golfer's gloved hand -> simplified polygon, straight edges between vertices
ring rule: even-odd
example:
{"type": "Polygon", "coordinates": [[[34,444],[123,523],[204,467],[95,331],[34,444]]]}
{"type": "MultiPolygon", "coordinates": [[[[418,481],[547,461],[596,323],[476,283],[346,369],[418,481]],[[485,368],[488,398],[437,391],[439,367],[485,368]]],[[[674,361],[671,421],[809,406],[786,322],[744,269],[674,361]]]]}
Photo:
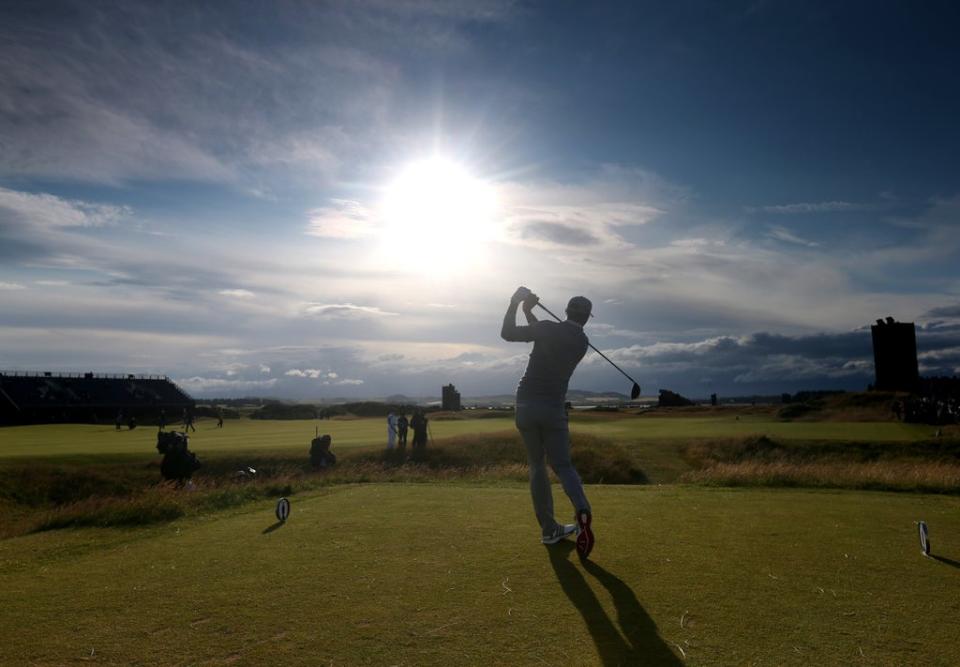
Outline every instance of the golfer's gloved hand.
{"type": "Polygon", "coordinates": [[[519,286],[511,298],[511,305],[517,305],[529,297],[532,293],[529,289],[523,286],[519,286]]]}
{"type": "Polygon", "coordinates": [[[522,307],[525,312],[531,312],[534,307],[536,306],[539,301],[539,297],[535,294],[529,291],[529,294],[524,298],[522,303],[522,307]]]}

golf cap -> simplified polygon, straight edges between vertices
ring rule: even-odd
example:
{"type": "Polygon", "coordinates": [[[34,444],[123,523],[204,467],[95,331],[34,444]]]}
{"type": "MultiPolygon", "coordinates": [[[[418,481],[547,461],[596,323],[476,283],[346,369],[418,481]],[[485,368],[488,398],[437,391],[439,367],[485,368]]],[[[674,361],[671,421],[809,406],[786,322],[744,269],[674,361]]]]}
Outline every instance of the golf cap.
{"type": "Polygon", "coordinates": [[[568,304],[566,309],[568,313],[575,313],[585,315],[592,316],[592,302],[584,296],[575,296],[569,300],[568,304]]]}

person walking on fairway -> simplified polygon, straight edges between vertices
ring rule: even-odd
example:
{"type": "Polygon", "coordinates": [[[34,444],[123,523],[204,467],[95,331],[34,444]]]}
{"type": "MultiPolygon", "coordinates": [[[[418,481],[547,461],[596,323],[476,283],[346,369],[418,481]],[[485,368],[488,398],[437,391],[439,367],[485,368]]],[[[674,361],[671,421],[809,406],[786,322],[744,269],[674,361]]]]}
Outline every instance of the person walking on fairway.
{"type": "Polygon", "coordinates": [[[540,299],[527,288],[519,287],[512,296],[503,321],[501,337],[508,342],[534,342],[525,372],[518,385],[516,396],[516,425],[522,436],[527,452],[531,493],[535,514],[541,529],[541,543],[554,544],[576,532],[576,551],[583,560],[588,557],[594,545],[594,536],[591,528],[592,511],[579,476],[571,461],[568,422],[565,407],[565,398],[570,376],[587,351],[588,340],[582,328],[591,315],[592,303],[582,295],[571,298],[566,309],[567,318],[564,322],[538,321],[531,311],[540,299]],[[576,524],[560,524],[555,519],[551,487],[545,461],[549,462],[574,508],[576,524]],[[519,327],[516,322],[517,310],[521,303],[528,325],[519,327]]]}

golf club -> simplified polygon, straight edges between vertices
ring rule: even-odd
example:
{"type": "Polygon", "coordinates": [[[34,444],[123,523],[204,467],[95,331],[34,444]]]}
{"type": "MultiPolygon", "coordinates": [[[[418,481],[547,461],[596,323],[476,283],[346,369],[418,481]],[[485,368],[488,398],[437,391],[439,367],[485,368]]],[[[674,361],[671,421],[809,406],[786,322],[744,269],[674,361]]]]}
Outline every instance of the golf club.
{"type": "MultiPolygon", "coordinates": [[[[632,381],[633,385],[631,391],[631,400],[635,400],[639,397],[641,390],[640,386],[637,382],[615,363],[611,360],[592,344],[588,342],[589,347],[590,347],[628,379],[632,381]]],[[[541,308],[559,322],[563,321],[539,301],[535,304],[541,308]]]]}

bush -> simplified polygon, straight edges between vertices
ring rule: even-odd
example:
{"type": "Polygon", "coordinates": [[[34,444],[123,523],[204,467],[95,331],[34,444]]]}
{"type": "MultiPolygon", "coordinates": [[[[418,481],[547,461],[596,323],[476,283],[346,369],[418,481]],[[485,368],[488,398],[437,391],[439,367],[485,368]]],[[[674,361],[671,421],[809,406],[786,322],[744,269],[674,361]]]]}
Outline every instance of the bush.
{"type": "Polygon", "coordinates": [[[782,420],[787,421],[802,417],[820,409],[808,403],[790,403],[778,410],[777,417],[782,420]]]}
{"type": "Polygon", "coordinates": [[[286,420],[316,419],[318,416],[318,411],[316,406],[308,404],[270,403],[256,410],[250,414],[250,419],[286,420]]]}
{"type": "Polygon", "coordinates": [[[239,410],[233,408],[207,405],[196,406],[194,413],[196,417],[216,418],[221,415],[226,419],[235,419],[240,418],[240,414],[239,410]]]}

